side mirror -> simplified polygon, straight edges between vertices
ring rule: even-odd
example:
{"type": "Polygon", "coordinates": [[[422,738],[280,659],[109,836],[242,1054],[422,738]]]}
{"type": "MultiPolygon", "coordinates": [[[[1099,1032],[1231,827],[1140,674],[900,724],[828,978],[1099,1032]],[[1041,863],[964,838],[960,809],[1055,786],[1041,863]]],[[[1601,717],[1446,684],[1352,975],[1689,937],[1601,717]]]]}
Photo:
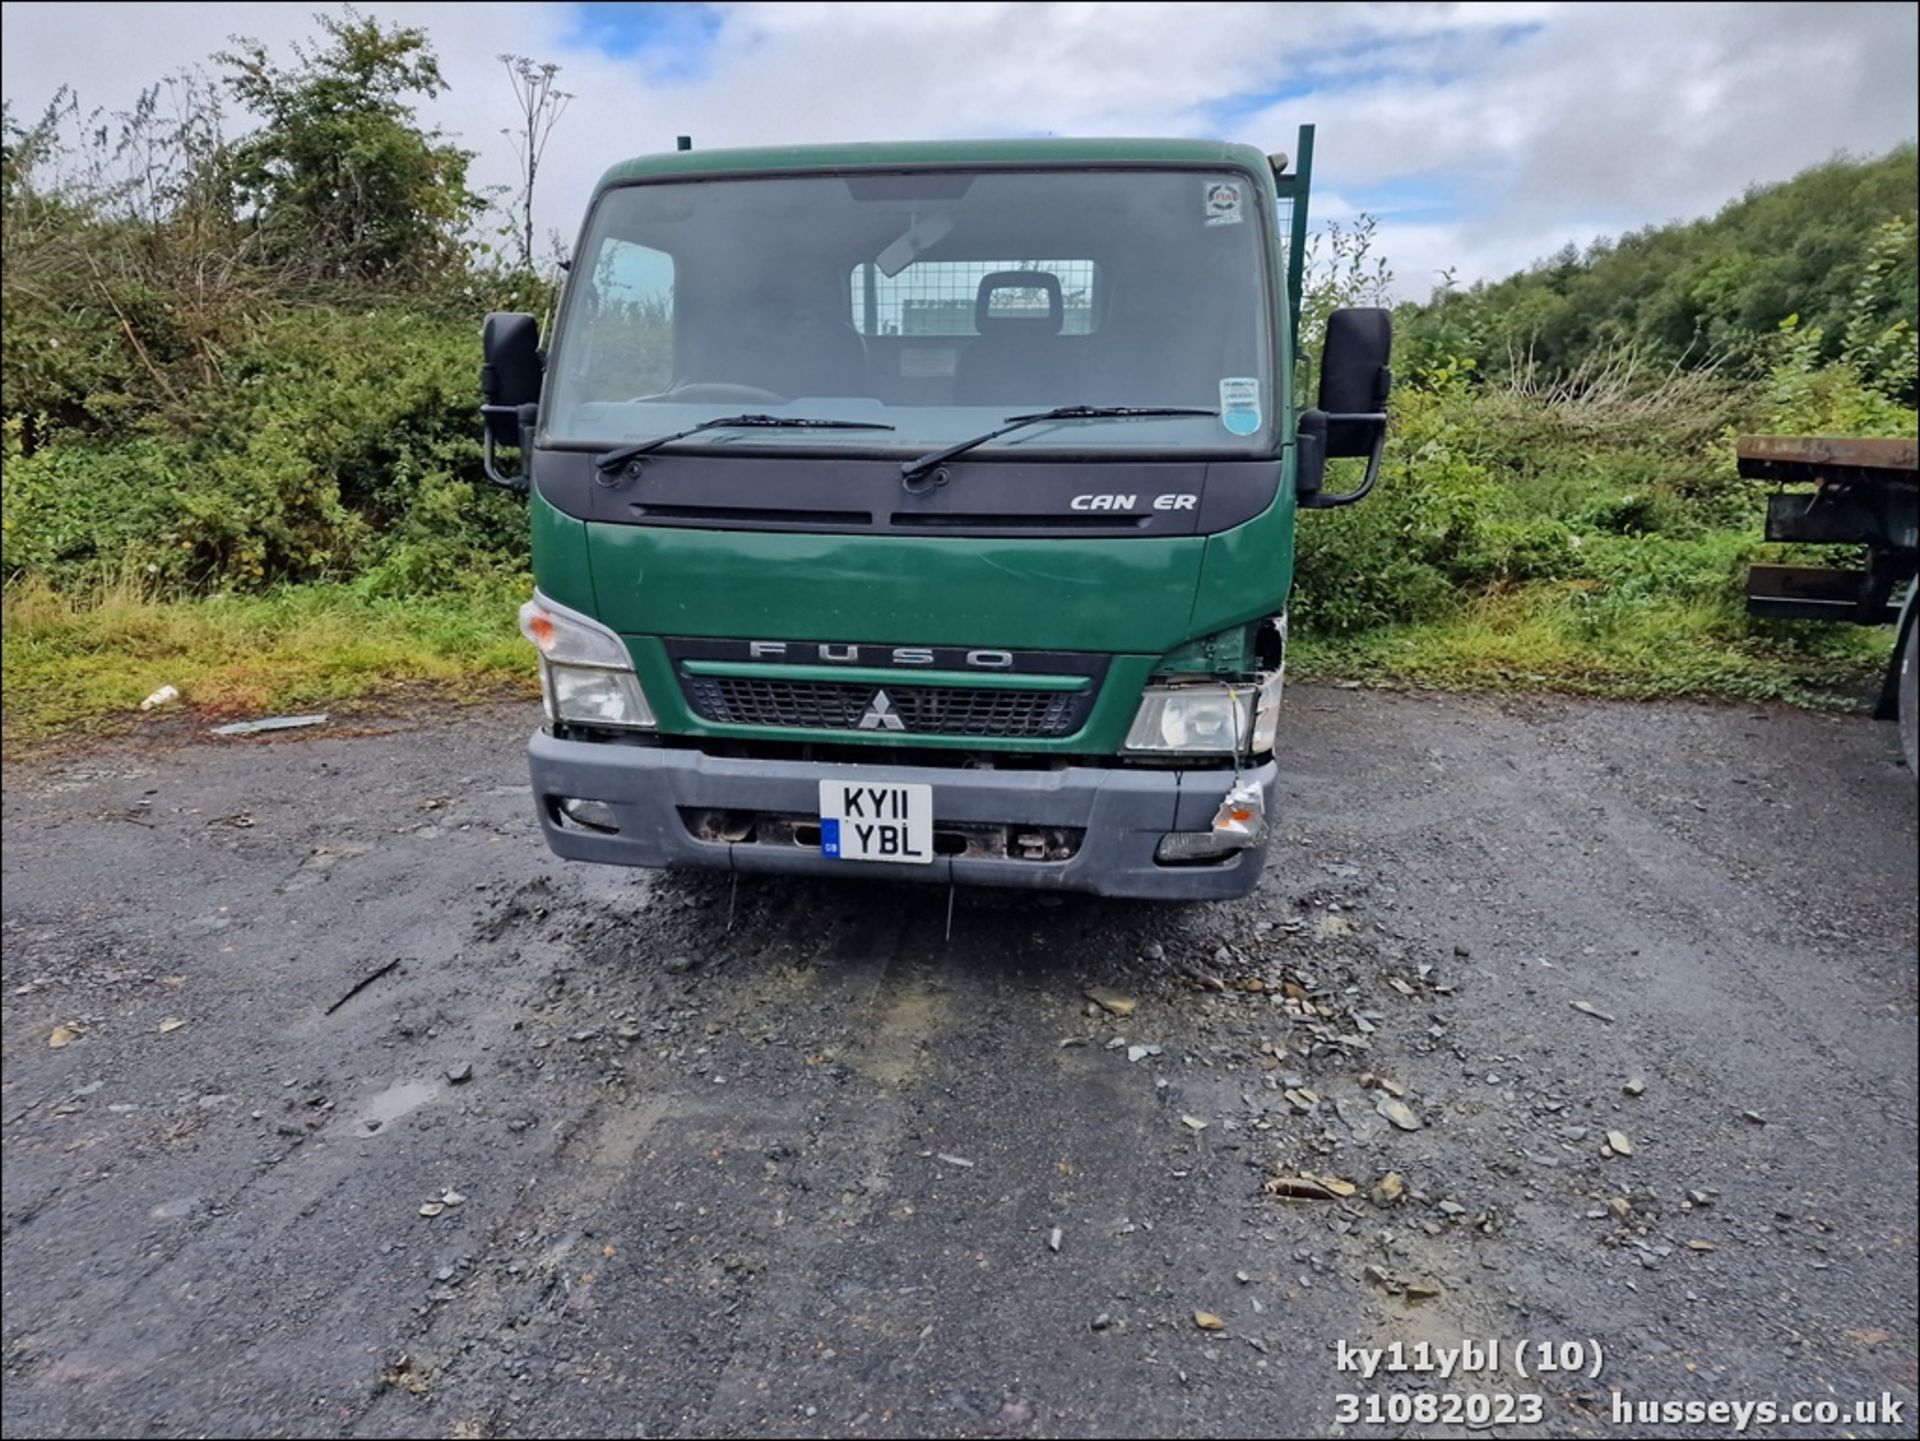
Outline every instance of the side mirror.
{"type": "Polygon", "coordinates": [[[482,336],[483,362],[480,374],[481,408],[485,430],[485,466],[489,479],[508,488],[525,489],[528,479],[524,462],[518,475],[501,476],[494,463],[494,447],[500,445],[523,449],[524,430],[532,424],[539,398],[544,365],[539,349],[539,325],[534,316],[520,313],[491,313],[485,319],[482,336]]]}
{"type": "Polygon", "coordinates": [[[1302,413],[1296,451],[1296,489],[1302,506],[1328,509],[1364,498],[1376,480],[1386,433],[1387,403],[1392,381],[1390,366],[1392,330],[1390,312],[1382,308],[1347,308],[1331,312],[1326,326],[1317,409],[1302,413]],[[1320,487],[1326,458],[1368,456],[1369,463],[1363,484],[1351,492],[1325,494],[1320,487]]]}
{"type": "Polygon", "coordinates": [[[1333,311],[1327,321],[1317,408],[1329,413],[1327,454],[1331,457],[1369,456],[1377,435],[1384,430],[1387,399],[1391,386],[1390,363],[1392,331],[1390,312],[1382,308],[1352,308],[1333,311]]]}

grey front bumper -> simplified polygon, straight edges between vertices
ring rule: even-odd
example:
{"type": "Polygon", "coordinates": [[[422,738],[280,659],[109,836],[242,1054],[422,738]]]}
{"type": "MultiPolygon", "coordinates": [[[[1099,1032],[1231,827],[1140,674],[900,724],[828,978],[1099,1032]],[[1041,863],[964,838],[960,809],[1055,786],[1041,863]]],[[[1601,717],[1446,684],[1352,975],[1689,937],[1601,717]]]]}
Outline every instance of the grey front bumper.
{"type": "MultiPolygon", "coordinates": [[[[747,872],[853,876],[1091,892],[1099,895],[1164,899],[1231,899],[1251,892],[1264,862],[1265,846],[1245,849],[1213,864],[1164,866],[1154,862],[1155,847],[1169,830],[1206,831],[1233,777],[1229,770],[1163,770],[1081,767],[1042,771],[1009,771],[722,758],[695,750],[560,740],[541,730],[530,741],[530,767],[537,812],[551,849],[563,858],[643,867],[700,866],[747,872]],[[832,859],[813,847],[704,841],[688,832],[680,807],[795,813],[817,812],[819,780],[856,769],[876,783],[926,783],[934,788],[936,822],[1084,828],[1084,841],[1073,858],[1059,862],[937,856],[929,865],[905,865],[832,859]],[[559,824],[554,810],[561,799],[596,800],[611,808],[620,828],[611,834],[559,824]]],[[[1244,773],[1262,786],[1271,819],[1276,768],[1271,762],[1244,773]]]]}

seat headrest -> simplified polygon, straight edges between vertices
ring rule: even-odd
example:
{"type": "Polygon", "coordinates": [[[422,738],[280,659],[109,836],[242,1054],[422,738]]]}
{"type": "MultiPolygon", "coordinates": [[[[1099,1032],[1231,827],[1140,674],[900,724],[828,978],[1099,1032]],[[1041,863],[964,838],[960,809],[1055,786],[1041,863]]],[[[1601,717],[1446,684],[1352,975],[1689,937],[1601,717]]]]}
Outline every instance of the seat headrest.
{"type": "Polygon", "coordinates": [[[1057,275],[1039,271],[999,271],[984,275],[978,286],[975,309],[975,328],[979,333],[1058,334],[1064,324],[1064,303],[1061,285],[1057,275]],[[1047,309],[1011,315],[990,313],[994,293],[1001,290],[1042,291],[1047,297],[1047,309]]]}

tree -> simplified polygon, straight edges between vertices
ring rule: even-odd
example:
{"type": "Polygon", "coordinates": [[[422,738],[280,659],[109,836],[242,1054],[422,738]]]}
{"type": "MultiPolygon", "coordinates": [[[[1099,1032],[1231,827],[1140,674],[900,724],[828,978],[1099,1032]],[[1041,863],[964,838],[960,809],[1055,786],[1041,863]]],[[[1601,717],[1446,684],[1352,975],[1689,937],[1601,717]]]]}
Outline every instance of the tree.
{"type": "Polygon", "coordinates": [[[1303,265],[1304,276],[1299,331],[1302,351],[1317,349],[1324,334],[1327,318],[1332,311],[1341,307],[1386,305],[1393,286],[1393,273],[1385,258],[1376,252],[1377,220],[1362,212],[1348,227],[1335,220],[1308,236],[1303,265]]]}
{"type": "Polygon", "coordinates": [[[516,238],[520,245],[522,267],[530,272],[534,268],[533,245],[534,194],[538,171],[549,137],[574,95],[554,88],[554,81],[561,67],[551,62],[537,63],[524,56],[504,54],[497,57],[507,69],[521,119],[515,127],[501,131],[513,141],[520,164],[521,187],[516,203],[521,216],[516,238]]]}
{"type": "Polygon", "coordinates": [[[1837,157],[1781,184],[1753,188],[1711,218],[1641,229],[1580,252],[1570,246],[1513,277],[1477,284],[1465,295],[1431,303],[1475,313],[1480,341],[1475,358],[1482,374],[1498,375],[1516,358],[1545,376],[1573,376],[1600,357],[1633,349],[1647,361],[1692,367],[1728,366],[1753,376],[1771,365],[1771,338],[1787,315],[1801,316],[1803,334],[1819,333],[1822,361],[1849,359],[1891,396],[1912,395],[1915,276],[1916,167],[1910,142],[1872,160],[1837,157]]]}
{"type": "Polygon", "coordinates": [[[260,41],[236,36],[236,49],[216,56],[231,94],[260,121],[260,128],[231,147],[231,174],[240,206],[257,233],[266,259],[321,279],[407,282],[428,279],[462,263],[464,230],[480,203],[465,182],[472,153],[449,142],[443,132],[420,126],[409,97],[433,97],[448,89],[424,29],[383,25],[348,8],[341,16],[316,15],[324,39],[318,44],[293,44],[293,65],[278,65],[260,41]]]}

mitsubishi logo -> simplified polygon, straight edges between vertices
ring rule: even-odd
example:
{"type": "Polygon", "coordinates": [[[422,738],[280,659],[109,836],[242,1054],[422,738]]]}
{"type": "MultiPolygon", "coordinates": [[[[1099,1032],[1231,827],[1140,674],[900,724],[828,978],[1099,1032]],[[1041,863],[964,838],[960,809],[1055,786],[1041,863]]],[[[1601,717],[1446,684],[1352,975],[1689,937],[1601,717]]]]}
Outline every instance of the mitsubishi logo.
{"type": "Polygon", "coordinates": [[[876,691],[868,709],[859,722],[857,728],[861,730],[877,730],[906,731],[906,726],[902,719],[893,709],[892,703],[885,690],[876,691]]]}

